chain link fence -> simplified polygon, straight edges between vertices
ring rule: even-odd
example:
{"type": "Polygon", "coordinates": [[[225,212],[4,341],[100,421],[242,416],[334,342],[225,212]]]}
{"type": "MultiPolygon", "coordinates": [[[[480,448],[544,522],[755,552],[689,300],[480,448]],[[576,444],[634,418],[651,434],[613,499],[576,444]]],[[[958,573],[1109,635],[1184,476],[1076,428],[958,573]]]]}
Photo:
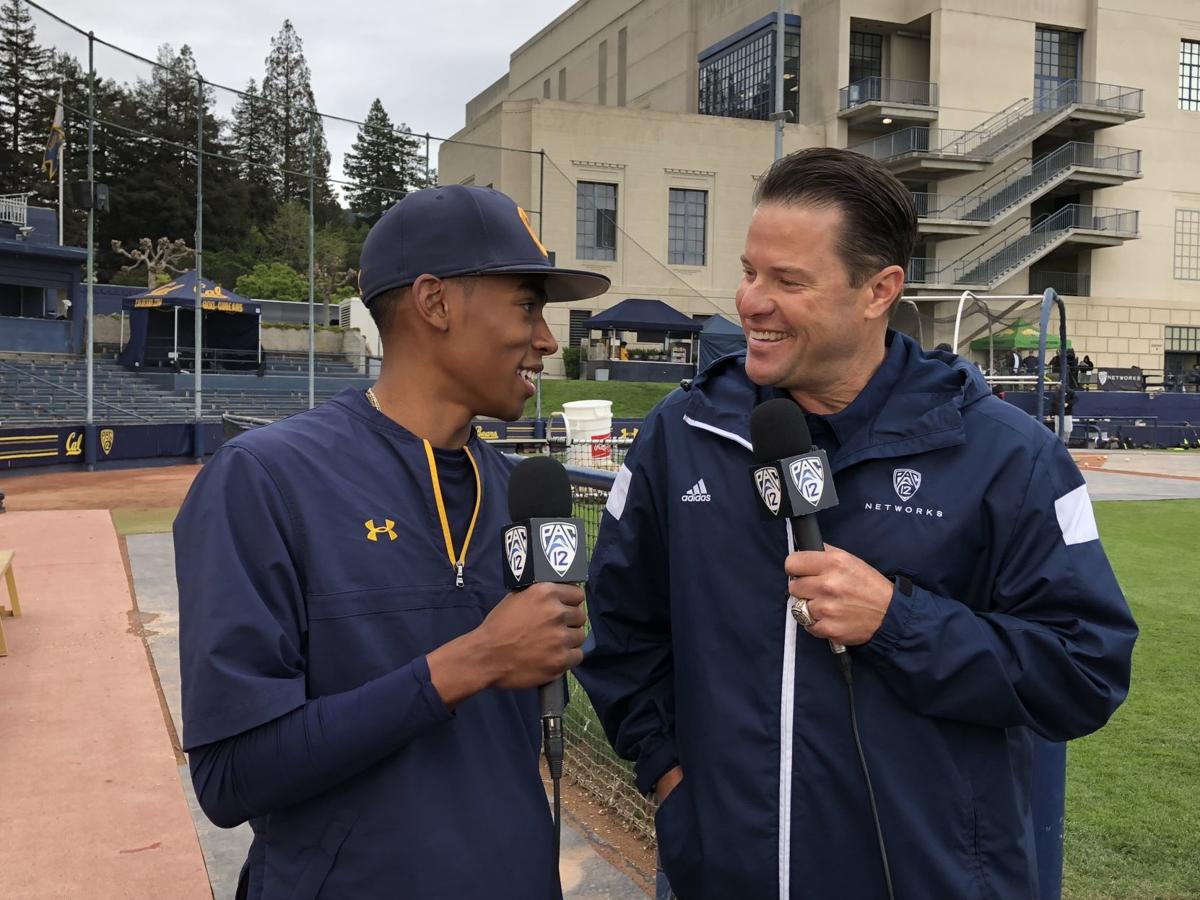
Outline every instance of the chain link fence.
{"type": "MultiPolygon", "coordinates": [[[[571,700],[564,714],[564,735],[566,746],[564,773],[570,783],[587,793],[613,815],[620,825],[651,848],[655,843],[654,820],[655,803],[640,794],[634,784],[632,764],[617,757],[610,747],[602,728],[581,686],[569,675],[571,700]]],[[[576,469],[572,471],[572,486],[575,515],[583,520],[587,533],[589,557],[594,548],[603,512],[618,460],[623,462],[626,446],[613,446],[612,451],[613,469],[589,469],[585,474],[576,469]]],[[[574,459],[564,461],[574,465],[574,459]]]]}

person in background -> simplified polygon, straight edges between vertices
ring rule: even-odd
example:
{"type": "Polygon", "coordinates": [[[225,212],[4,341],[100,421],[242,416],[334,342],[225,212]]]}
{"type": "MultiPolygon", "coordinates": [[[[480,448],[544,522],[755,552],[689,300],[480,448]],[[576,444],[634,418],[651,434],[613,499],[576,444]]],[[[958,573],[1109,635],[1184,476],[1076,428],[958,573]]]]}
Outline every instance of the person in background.
{"type": "Polygon", "coordinates": [[[619,346],[618,359],[624,361],[628,361],[630,357],[626,341],[621,341],[619,346]]]}

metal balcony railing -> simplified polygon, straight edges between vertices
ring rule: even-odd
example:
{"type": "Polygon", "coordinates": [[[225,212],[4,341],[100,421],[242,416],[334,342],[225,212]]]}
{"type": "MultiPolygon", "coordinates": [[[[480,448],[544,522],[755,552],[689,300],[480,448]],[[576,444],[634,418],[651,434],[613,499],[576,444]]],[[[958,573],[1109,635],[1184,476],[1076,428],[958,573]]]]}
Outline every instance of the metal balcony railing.
{"type": "Polygon", "coordinates": [[[33,194],[27,193],[0,195],[0,222],[13,224],[24,228],[27,224],[28,198],[33,194]]]}
{"type": "Polygon", "coordinates": [[[941,198],[933,194],[914,194],[920,216],[932,219],[986,223],[994,220],[1029,201],[1032,197],[1073,170],[1082,168],[1099,169],[1131,177],[1141,175],[1141,151],[1076,142],[1070,142],[1035,160],[1020,160],[966,195],[955,198],[941,198]]]}
{"type": "Polygon", "coordinates": [[[858,80],[839,90],[839,110],[844,111],[869,102],[883,102],[936,108],[938,104],[938,89],[935,83],[869,76],[858,80]]]}
{"type": "Polygon", "coordinates": [[[969,131],[953,131],[915,126],[854,146],[852,150],[879,160],[890,159],[907,153],[920,152],[959,157],[976,156],[993,159],[1023,140],[1044,122],[1069,106],[1079,106],[1138,116],[1143,113],[1143,91],[1139,89],[1072,79],[1043,90],[1032,98],[1023,98],[969,131]]]}
{"type": "Polygon", "coordinates": [[[961,130],[933,128],[922,126],[913,126],[886,134],[872,140],[861,143],[850,148],[854,152],[882,161],[916,153],[940,153],[940,147],[967,133],[961,130]]]}
{"type": "Polygon", "coordinates": [[[945,265],[945,261],[936,258],[920,257],[911,257],[907,268],[906,281],[912,284],[934,284],[938,282],[938,274],[945,265]]]}
{"type": "Polygon", "coordinates": [[[1041,101],[1049,105],[1045,108],[1056,108],[1072,104],[1132,115],[1141,115],[1144,111],[1144,90],[1125,86],[1071,79],[1060,83],[1050,90],[1040,92],[1034,100],[1035,106],[1041,101]]]}

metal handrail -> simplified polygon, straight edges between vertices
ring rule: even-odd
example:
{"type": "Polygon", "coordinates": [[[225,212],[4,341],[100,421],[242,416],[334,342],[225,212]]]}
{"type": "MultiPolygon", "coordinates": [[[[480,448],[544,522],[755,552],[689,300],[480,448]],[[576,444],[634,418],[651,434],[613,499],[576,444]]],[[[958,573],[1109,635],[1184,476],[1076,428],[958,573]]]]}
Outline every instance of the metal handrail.
{"type": "MultiPolygon", "coordinates": [[[[1044,113],[1057,111],[1073,105],[1092,107],[1141,115],[1143,111],[1143,90],[1134,88],[1072,79],[1060,83],[1029,98],[1023,98],[968,131],[958,132],[948,140],[942,139],[950,132],[940,129],[925,129],[915,126],[849,148],[876,159],[890,159],[908,152],[926,152],[959,157],[969,156],[1023,120],[1028,120],[1031,128],[1039,124],[1033,120],[1044,113]],[[913,135],[905,138],[913,147],[888,155],[877,155],[881,148],[888,146],[887,140],[901,134],[920,130],[927,132],[922,143],[920,136],[913,135]]],[[[1019,141],[1029,129],[1012,135],[1001,145],[993,148],[981,155],[993,160],[1019,141]]]]}
{"type": "Polygon", "coordinates": [[[867,76],[839,89],[839,110],[844,111],[869,102],[882,102],[897,103],[934,108],[938,106],[937,83],[867,76]]]}
{"type": "Polygon", "coordinates": [[[1138,232],[1138,211],[1097,207],[1079,204],[1070,204],[1034,224],[1027,233],[1017,237],[989,255],[986,251],[979,249],[961,258],[953,264],[954,284],[991,284],[1004,274],[1014,270],[1024,261],[1069,231],[1078,230],[1105,231],[1124,236],[1136,236],[1138,232]],[[977,277],[981,271],[985,277],[977,277]]]}
{"type": "MultiPolygon", "coordinates": [[[[56,383],[50,379],[28,372],[5,361],[0,360],[0,366],[32,380],[43,382],[55,389],[86,399],[86,394],[56,383]]],[[[112,403],[93,397],[93,403],[110,409],[114,409],[124,414],[150,423],[152,419],[112,403]]]]}
{"type": "Polygon", "coordinates": [[[945,281],[943,274],[949,272],[951,276],[948,280],[951,284],[989,285],[1018,268],[1026,260],[1054,241],[1072,230],[1102,231],[1125,237],[1136,237],[1139,232],[1139,211],[1070,204],[1032,224],[1028,231],[995,245],[1018,226],[1030,221],[1026,216],[1016,220],[982,244],[956,260],[944,263],[936,258],[911,258],[907,270],[907,281],[920,284],[933,284],[945,281]]]}
{"type": "Polygon", "coordinates": [[[1141,175],[1141,150],[1111,147],[1080,142],[1069,142],[1038,158],[1020,160],[972,191],[935,209],[927,198],[925,217],[960,221],[989,222],[1024,203],[1027,198],[1074,168],[1106,169],[1132,176],[1141,175]]]}

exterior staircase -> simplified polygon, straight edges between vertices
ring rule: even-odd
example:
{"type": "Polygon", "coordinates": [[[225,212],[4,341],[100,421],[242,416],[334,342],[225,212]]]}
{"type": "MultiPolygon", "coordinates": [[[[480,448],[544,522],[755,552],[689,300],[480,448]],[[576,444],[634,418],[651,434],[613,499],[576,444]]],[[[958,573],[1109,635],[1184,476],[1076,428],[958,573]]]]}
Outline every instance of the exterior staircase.
{"type": "Polygon", "coordinates": [[[970,252],[952,262],[929,258],[914,258],[909,264],[908,281],[912,284],[943,288],[992,288],[1068,241],[1093,246],[1114,246],[1138,236],[1138,211],[1070,204],[1030,226],[1027,217],[1016,221],[970,252]]]}

